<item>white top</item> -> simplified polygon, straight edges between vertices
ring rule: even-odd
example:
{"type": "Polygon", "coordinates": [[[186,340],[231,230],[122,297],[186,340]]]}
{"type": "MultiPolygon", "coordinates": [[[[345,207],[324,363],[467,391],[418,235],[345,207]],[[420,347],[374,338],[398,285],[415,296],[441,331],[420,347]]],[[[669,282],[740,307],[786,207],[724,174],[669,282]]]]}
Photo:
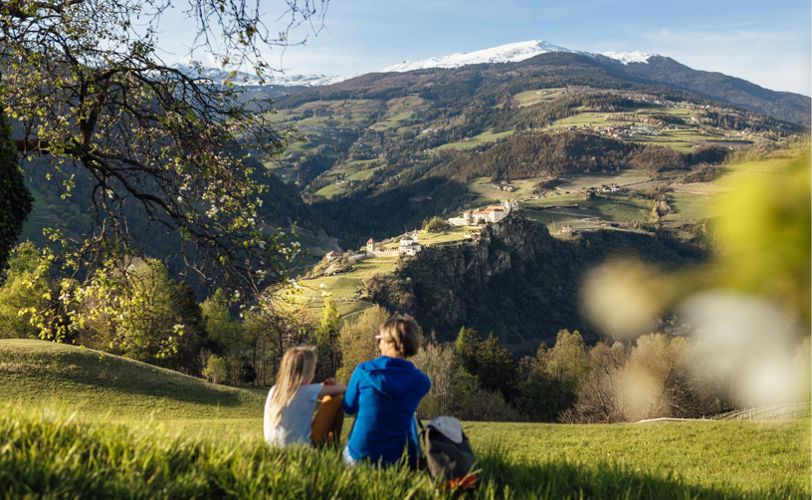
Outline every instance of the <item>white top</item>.
{"type": "Polygon", "coordinates": [[[280,425],[272,426],[270,420],[270,408],[275,386],[270,389],[265,405],[264,416],[264,435],[266,442],[273,445],[284,446],[295,444],[311,444],[311,423],[317,402],[317,398],[322,389],[322,383],[304,385],[299,388],[288,406],[283,410],[280,425]]]}

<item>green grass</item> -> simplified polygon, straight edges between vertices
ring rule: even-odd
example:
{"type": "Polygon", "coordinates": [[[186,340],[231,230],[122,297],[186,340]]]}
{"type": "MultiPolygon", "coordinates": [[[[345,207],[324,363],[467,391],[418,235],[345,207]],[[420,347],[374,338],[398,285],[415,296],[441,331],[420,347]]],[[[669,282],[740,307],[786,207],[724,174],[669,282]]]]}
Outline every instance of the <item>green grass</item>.
{"type": "Polygon", "coordinates": [[[662,127],[646,122],[650,115],[659,115],[666,114],[689,119],[697,114],[696,109],[675,107],[659,107],[645,108],[615,112],[593,111],[586,108],[578,108],[576,114],[557,120],[550,125],[550,129],[559,129],[572,127],[601,129],[613,126],[626,126],[635,125],[648,126],[657,131],[656,135],[637,134],[631,142],[669,147],[681,152],[691,152],[696,144],[717,144],[715,143],[742,145],[752,144],[751,140],[734,131],[724,131],[703,126],[698,123],[690,123],[673,127],[662,127]]]}
{"type": "MultiPolygon", "coordinates": [[[[343,466],[338,451],[295,448],[282,450],[263,444],[261,414],[265,390],[245,391],[214,386],[182,375],[88,350],[34,341],[0,341],[0,380],[4,393],[0,413],[0,497],[177,498],[239,497],[244,498],[450,498],[424,473],[397,467],[381,469],[365,464],[354,468],[343,466]],[[235,392],[241,394],[234,405],[224,404],[235,392]],[[151,411],[168,399],[163,411],[151,411]]],[[[465,422],[464,427],[478,455],[482,481],[474,498],[809,498],[810,461],[809,421],[767,422],[707,421],[596,425],[465,422]]]]}
{"type": "Polygon", "coordinates": [[[357,293],[361,288],[364,280],[368,279],[377,274],[386,274],[392,271],[399,257],[378,257],[364,259],[356,263],[352,271],[335,275],[298,281],[298,288],[289,288],[279,293],[290,304],[304,305],[316,315],[324,306],[324,294],[328,293],[342,315],[356,312],[370,305],[357,299],[357,293]]]}
{"type": "Polygon", "coordinates": [[[476,198],[469,204],[472,206],[480,206],[489,203],[526,198],[530,196],[535,186],[541,179],[532,178],[528,179],[513,180],[510,184],[516,188],[514,192],[499,190],[488,176],[474,179],[467,184],[468,191],[475,194],[476,198]]]}
{"type": "MultiPolygon", "coordinates": [[[[270,447],[254,437],[188,436],[139,425],[129,425],[108,421],[85,422],[62,414],[29,412],[6,408],[0,412],[0,488],[6,497],[35,496],[101,498],[115,497],[147,498],[456,498],[453,494],[442,490],[426,473],[402,467],[381,468],[368,464],[346,467],[337,450],[285,449],[270,447]]],[[[707,465],[722,465],[719,473],[740,472],[743,482],[729,476],[716,482],[717,474],[699,474],[697,479],[660,467],[626,465],[609,455],[597,457],[595,462],[563,456],[527,458],[512,456],[507,447],[477,446],[479,460],[480,484],[472,498],[731,498],[802,498],[808,495],[808,488],[799,476],[808,472],[803,463],[773,461],[774,467],[791,466],[778,476],[751,466],[749,453],[741,466],[722,460],[707,465]]],[[[697,457],[670,444],[656,448],[656,440],[644,439],[627,443],[644,442],[657,455],[670,452],[675,454],[672,463],[689,462],[697,457]]],[[[735,436],[739,438],[765,437],[758,431],[735,436]]],[[[749,452],[767,451],[753,446],[743,446],[749,452]]],[[[512,435],[511,439],[527,442],[525,436],[512,435]]],[[[709,433],[700,431],[694,438],[704,439],[709,433]]],[[[584,450],[581,442],[575,441],[575,450],[584,450]]],[[[613,448],[623,448],[623,443],[614,442],[613,448]]],[[[503,426],[490,425],[491,432],[503,426]]]]}
{"type": "Polygon", "coordinates": [[[320,176],[319,179],[330,183],[315,192],[316,195],[328,198],[339,196],[347,192],[349,186],[345,184],[338,184],[337,182],[342,176],[344,180],[355,181],[363,181],[368,179],[378,170],[382,168],[379,164],[378,160],[373,159],[371,160],[351,160],[334,167],[320,176]]]}
{"type": "Polygon", "coordinates": [[[333,183],[326,186],[316,191],[314,194],[329,199],[340,195],[346,192],[346,187],[333,183]]]}
{"type": "Polygon", "coordinates": [[[521,92],[513,96],[513,100],[521,107],[526,107],[535,105],[540,103],[553,101],[562,95],[565,89],[559,88],[544,88],[546,89],[530,90],[521,92]]]}
{"type": "Polygon", "coordinates": [[[3,402],[12,402],[22,406],[56,405],[68,404],[71,409],[87,413],[109,414],[116,417],[148,416],[153,415],[166,418],[239,417],[257,416],[261,412],[263,395],[254,391],[210,384],[200,379],[125,358],[73,346],[32,340],[4,340],[0,341],[0,384],[3,402]]]}
{"type": "Polygon", "coordinates": [[[650,209],[649,203],[643,200],[623,195],[603,195],[592,200],[584,200],[581,194],[565,194],[560,196],[552,196],[538,199],[526,200],[521,205],[528,217],[549,226],[553,234],[558,233],[564,225],[569,225],[576,229],[587,230],[601,229],[605,222],[616,222],[621,223],[647,220],[650,209]]]}
{"type": "Polygon", "coordinates": [[[489,144],[497,141],[498,140],[512,135],[515,131],[511,130],[500,132],[494,132],[490,129],[475,136],[458,141],[444,144],[435,148],[436,151],[440,151],[452,149],[459,150],[465,150],[472,149],[484,144],[489,144]]]}
{"type": "Polygon", "coordinates": [[[425,246],[454,243],[465,241],[465,235],[471,232],[464,227],[455,226],[445,231],[437,233],[431,233],[421,230],[419,232],[418,237],[421,244],[425,246]]]}
{"type": "Polygon", "coordinates": [[[381,120],[371,126],[370,129],[380,131],[398,128],[402,123],[413,116],[413,112],[407,110],[386,116],[385,120],[381,120]]]}

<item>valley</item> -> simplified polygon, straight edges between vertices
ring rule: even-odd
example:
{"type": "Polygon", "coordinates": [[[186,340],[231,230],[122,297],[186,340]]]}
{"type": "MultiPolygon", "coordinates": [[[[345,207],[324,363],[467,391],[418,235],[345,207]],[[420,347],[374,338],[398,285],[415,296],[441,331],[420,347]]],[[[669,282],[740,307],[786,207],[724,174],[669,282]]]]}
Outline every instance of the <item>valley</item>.
{"type": "MultiPolygon", "coordinates": [[[[485,309],[478,298],[500,294],[493,284],[474,292],[466,305],[427,307],[439,299],[439,294],[426,288],[434,280],[444,290],[478,289],[470,283],[454,285],[454,279],[439,279],[446,269],[458,266],[435,261],[440,252],[449,252],[454,247],[472,247],[471,252],[476,253],[484,231],[489,239],[500,225],[522,229],[506,238],[549,248],[542,259],[562,263],[572,274],[564,277],[553,263],[540,272],[547,279],[520,289],[524,276],[514,276],[512,293],[521,295],[536,293],[530,290],[549,290],[540,296],[550,297],[552,289],[573,289],[572,296],[559,296],[549,310],[536,304],[536,309],[546,311],[540,323],[550,325],[542,339],[548,339],[560,328],[578,328],[585,332],[591,331],[574,310],[567,309],[566,304],[576,301],[574,290],[587,266],[570,256],[574,250],[589,242],[598,243],[587,260],[599,261],[612,256],[620,247],[665,267],[684,261],[678,254],[700,256],[703,252],[687,247],[679,251],[677,241],[700,241],[705,222],[715,216],[715,195],[726,192],[734,181],[743,175],[780,175],[797,156],[799,150],[776,151],[767,160],[744,160],[718,166],[715,179],[702,182],[681,172],[655,175],[641,170],[624,170],[614,175],[596,174],[562,175],[546,185],[544,177],[497,183],[487,178],[477,178],[468,183],[468,189],[477,196],[470,202],[472,208],[513,201],[518,205],[514,216],[525,221],[517,225],[508,221],[485,225],[451,226],[436,233],[417,228],[381,241],[381,245],[396,249],[400,238],[411,235],[426,249],[415,256],[372,256],[363,246],[343,252],[344,265],[330,265],[341,253],[326,257],[314,270],[296,279],[293,285],[278,295],[291,307],[305,307],[314,317],[319,315],[328,297],[346,318],[358,313],[375,303],[367,288],[376,281],[406,279],[416,301],[425,305],[409,310],[430,326],[437,327],[441,338],[455,333],[452,325],[468,324],[485,330],[489,328],[515,348],[521,350],[525,342],[532,347],[538,339],[538,333],[525,332],[523,326],[496,320],[511,306],[495,307],[491,316],[481,314],[485,309]],[[670,232],[677,239],[663,247],[657,236],[658,232],[670,232]],[[668,207],[667,214],[653,215],[655,202],[668,207]],[[440,327],[435,316],[450,318],[446,326],[440,327]],[[548,234],[538,233],[533,223],[545,225],[548,234]],[[506,331],[514,332],[512,341],[503,336],[506,331]]],[[[467,265],[463,267],[473,275],[492,271],[467,265]]],[[[538,265],[542,257],[534,256],[520,265],[538,265]]],[[[404,305],[389,301],[387,306],[402,310],[404,305]]],[[[523,309],[520,315],[526,318],[529,312],[523,309]]]]}
{"type": "Polygon", "coordinates": [[[672,2],[391,2],[152,0],[13,0],[0,6],[0,240],[0,498],[255,499],[810,499],[812,323],[812,98],[809,91],[809,2],[702,2],[701,8],[672,2]],[[536,38],[556,36],[572,49],[536,38]]]}

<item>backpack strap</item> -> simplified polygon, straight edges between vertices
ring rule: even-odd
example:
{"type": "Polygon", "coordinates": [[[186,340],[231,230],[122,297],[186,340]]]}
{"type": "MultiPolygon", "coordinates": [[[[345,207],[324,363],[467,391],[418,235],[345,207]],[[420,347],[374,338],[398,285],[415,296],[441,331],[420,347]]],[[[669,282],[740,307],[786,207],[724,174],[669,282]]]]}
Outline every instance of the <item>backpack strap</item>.
{"type": "Polygon", "coordinates": [[[424,430],[424,426],[422,422],[418,416],[417,417],[417,413],[415,413],[414,416],[415,421],[420,431],[422,431],[424,430]]]}

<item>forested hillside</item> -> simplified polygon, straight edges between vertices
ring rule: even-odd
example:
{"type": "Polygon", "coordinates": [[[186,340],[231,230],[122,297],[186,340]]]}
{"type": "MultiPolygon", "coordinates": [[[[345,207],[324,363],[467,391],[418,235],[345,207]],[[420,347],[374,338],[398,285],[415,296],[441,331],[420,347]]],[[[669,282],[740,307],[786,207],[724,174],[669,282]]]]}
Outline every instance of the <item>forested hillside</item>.
{"type": "Polygon", "coordinates": [[[284,181],[296,187],[318,213],[329,214],[331,230],[346,242],[356,244],[371,235],[380,237],[414,227],[431,215],[453,212],[479,199],[471,185],[478,177],[494,180],[536,179],[540,181],[564,174],[604,174],[632,168],[659,171],[686,171],[723,162],[731,152],[752,147],[771,149],[804,131],[806,122],[781,103],[782,96],[770,91],[745,93],[762,104],[756,106],[741,98],[708,90],[696,71],[689,85],[664,69],[663,62],[623,65],[609,59],[568,53],[547,53],[519,63],[469,65],[451,69],[425,69],[399,73],[372,73],[331,85],[297,92],[278,100],[272,118],[281,129],[290,130],[289,146],[282,157],[265,162],[284,181]]]}
{"type": "Polygon", "coordinates": [[[416,258],[403,261],[392,274],[373,277],[365,284],[364,297],[389,309],[412,313],[427,331],[434,331],[440,340],[452,340],[462,324],[484,333],[492,333],[513,351],[532,355],[540,342],[552,344],[558,331],[563,329],[580,330],[588,342],[595,342],[599,336],[583,315],[580,305],[580,291],[586,273],[596,264],[618,257],[636,257],[666,269],[701,261],[703,253],[699,249],[662,236],[628,232],[602,231],[586,233],[574,240],[562,240],[551,237],[545,226],[520,216],[513,216],[501,223],[485,228],[478,243],[427,248],[416,258]]]}

